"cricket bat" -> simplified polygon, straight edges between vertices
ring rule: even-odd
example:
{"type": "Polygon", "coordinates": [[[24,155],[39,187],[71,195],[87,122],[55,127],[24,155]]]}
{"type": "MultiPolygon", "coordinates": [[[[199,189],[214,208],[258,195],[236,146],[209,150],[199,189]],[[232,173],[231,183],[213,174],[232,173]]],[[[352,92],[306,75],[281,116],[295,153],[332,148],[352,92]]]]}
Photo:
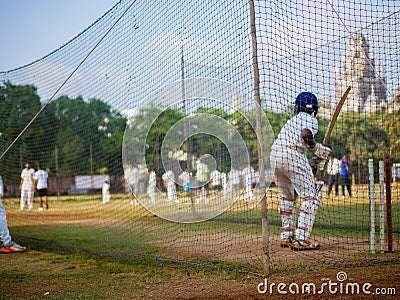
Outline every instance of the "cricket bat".
{"type": "MultiPolygon", "coordinates": [[[[344,93],[339,101],[335,107],[332,117],[330,121],[326,132],[323,140],[322,145],[326,146],[327,145],[334,127],[341,110],[344,103],[351,89],[351,86],[349,86],[344,93]]],[[[321,170],[317,169],[316,176],[317,180],[321,178],[323,174],[323,170],[321,170]]]]}

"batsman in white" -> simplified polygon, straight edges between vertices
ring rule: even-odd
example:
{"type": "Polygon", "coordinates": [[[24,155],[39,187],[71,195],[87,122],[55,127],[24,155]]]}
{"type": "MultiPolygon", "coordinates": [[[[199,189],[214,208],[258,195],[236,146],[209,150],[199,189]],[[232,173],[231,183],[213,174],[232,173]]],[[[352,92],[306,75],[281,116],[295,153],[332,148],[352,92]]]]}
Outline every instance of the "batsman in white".
{"type": "Polygon", "coordinates": [[[319,167],[323,166],[331,150],[319,143],[315,142],[314,137],[318,130],[318,122],[315,117],[319,108],[317,99],[315,95],[309,92],[302,92],[297,97],[295,101],[294,116],[288,120],[281,130],[271,149],[271,166],[275,176],[275,180],[280,194],[280,212],[282,220],[282,226],[280,247],[289,247],[293,250],[316,250],[320,248],[319,244],[311,243],[309,239],[322,195],[322,190],[317,188],[314,182],[313,172],[305,153],[308,148],[319,158],[319,167]],[[298,224],[296,230],[296,205],[299,196],[302,200],[299,212],[298,224]]]}

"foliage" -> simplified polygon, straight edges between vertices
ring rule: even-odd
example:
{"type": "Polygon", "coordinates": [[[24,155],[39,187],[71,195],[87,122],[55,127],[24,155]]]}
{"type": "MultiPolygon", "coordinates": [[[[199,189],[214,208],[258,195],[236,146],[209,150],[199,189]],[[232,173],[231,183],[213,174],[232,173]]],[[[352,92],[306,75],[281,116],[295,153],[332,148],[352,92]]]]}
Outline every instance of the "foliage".
{"type": "Polygon", "coordinates": [[[389,143],[385,130],[376,123],[379,118],[358,113],[349,112],[341,115],[339,118],[331,137],[331,142],[332,148],[338,156],[345,153],[349,154],[353,159],[358,158],[366,164],[369,158],[373,158],[377,160],[384,158],[388,155],[389,143]]]}
{"type": "MultiPolygon", "coordinates": [[[[390,142],[390,156],[397,161],[400,161],[400,131],[399,126],[400,114],[400,110],[395,110],[392,112],[387,114],[384,119],[384,127],[390,142]]],[[[394,104],[400,107],[400,93],[397,93],[394,99],[394,104]]]]}
{"type": "MultiPolygon", "coordinates": [[[[121,162],[121,148],[123,132],[125,128],[126,120],[118,113],[112,110],[109,105],[97,99],[91,99],[85,102],[80,96],[73,100],[66,96],[62,96],[49,103],[17,141],[0,162],[2,173],[7,176],[9,183],[18,183],[19,175],[25,161],[30,161],[35,169],[38,162],[50,170],[50,175],[68,176],[83,174],[97,173],[101,170],[107,169],[110,175],[120,174],[122,169],[121,162]]],[[[8,82],[0,87],[0,109],[2,113],[0,124],[3,134],[0,145],[2,152],[14,141],[24,128],[41,109],[41,103],[35,87],[30,85],[24,86],[13,85],[8,82]]]]}

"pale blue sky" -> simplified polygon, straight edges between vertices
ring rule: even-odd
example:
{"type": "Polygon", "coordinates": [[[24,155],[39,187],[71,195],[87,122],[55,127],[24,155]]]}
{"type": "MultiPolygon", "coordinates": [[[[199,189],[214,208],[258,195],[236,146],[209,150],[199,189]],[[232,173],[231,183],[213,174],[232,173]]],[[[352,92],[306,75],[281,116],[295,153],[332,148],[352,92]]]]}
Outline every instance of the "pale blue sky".
{"type": "MultiPolygon", "coordinates": [[[[118,110],[129,109],[161,87],[181,79],[181,65],[182,48],[184,53],[185,78],[204,77],[224,80],[235,84],[248,93],[252,93],[252,53],[247,1],[240,0],[220,1],[204,0],[188,9],[184,0],[125,0],[93,27],[66,47],[33,65],[14,72],[1,72],[21,67],[38,60],[62,46],[90,26],[116,4],[120,0],[0,0],[0,81],[8,80],[15,84],[31,84],[38,88],[38,93],[42,99],[48,99],[105,33],[121,15],[118,24],[59,93],[73,97],[82,96],[86,99],[97,98],[107,102],[118,110]]],[[[351,33],[361,31],[370,41],[370,52],[375,58],[375,67],[383,64],[389,93],[399,84],[399,62],[396,42],[398,38],[397,21],[400,8],[400,0],[321,1],[317,0],[261,0],[256,2],[259,45],[260,87],[262,98],[266,99],[267,108],[282,109],[292,103],[299,90],[314,91],[318,97],[326,95],[334,99],[334,71],[336,66],[342,67],[347,41],[351,33]]]]}
{"type": "Polygon", "coordinates": [[[116,4],[120,0],[70,0],[66,1],[62,0],[0,0],[0,34],[1,38],[0,55],[0,71],[6,71],[23,66],[43,57],[61,46],[77,35],[89,26],[116,4]]]}

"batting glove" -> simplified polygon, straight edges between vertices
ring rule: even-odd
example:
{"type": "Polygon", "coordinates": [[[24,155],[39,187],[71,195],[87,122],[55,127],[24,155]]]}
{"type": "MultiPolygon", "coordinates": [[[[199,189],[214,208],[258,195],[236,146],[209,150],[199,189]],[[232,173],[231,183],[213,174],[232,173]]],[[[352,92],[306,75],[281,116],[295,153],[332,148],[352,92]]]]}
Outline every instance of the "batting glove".
{"type": "Polygon", "coordinates": [[[314,154],[318,157],[324,160],[327,159],[328,155],[333,151],[328,147],[324,146],[320,143],[317,143],[314,149],[314,154]]]}

